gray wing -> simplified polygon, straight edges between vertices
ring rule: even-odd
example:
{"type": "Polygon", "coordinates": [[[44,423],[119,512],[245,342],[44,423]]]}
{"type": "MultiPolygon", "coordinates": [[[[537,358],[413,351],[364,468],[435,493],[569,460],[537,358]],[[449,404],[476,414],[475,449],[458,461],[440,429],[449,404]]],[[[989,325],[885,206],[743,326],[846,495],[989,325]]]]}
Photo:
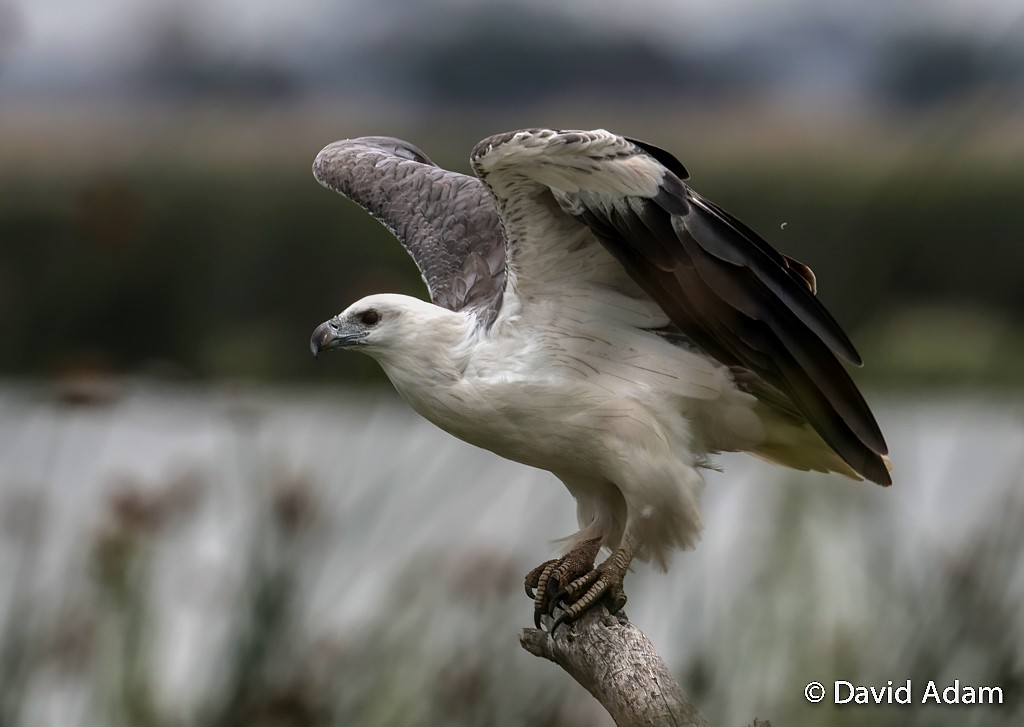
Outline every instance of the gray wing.
{"type": "MultiPolygon", "coordinates": [[[[473,166],[495,194],[505,219],[515,280],[520,287],[526,271],[519,269],[541,258],[543,237],[536,226],[517,224],[516,216],[528,219],[547,215],[546,229],[552,227],[556,209],[586,228],[635,284],[658,304],[679,331],[725,365],[751,371],[770,386],[753,387],[756,396],[773,389],[792,403],[786,408],[805,418],[824,440],[858,473],[880,484],[892,483],[885,464],[886,444],[871,411],[839,359],[858,365],[861,361],[851,342],[815,295],[815,280],[809,268],[779,253],[745,225],[686,185],[684,166],[662,149],[602,131],[574,132],[527,130],[487,138],[474,149],[473,166]]],[[[574,249],[585,247],[575,236],[574,249]]]]}
{"type": "Polygon", "coordinates": [[[416,147],[402,140],[386,137],[362,137],[334,142],[320,151],[313,165],[313,174],[320,183],[352,200],[385,226],[401,243],[413,258],[427,286],[432,302],[447,309],[486,308],[492,316],[500,305],[506,276],[504,241],[496,208],[490,195],[479,179],[440,168],[416,147]]]}

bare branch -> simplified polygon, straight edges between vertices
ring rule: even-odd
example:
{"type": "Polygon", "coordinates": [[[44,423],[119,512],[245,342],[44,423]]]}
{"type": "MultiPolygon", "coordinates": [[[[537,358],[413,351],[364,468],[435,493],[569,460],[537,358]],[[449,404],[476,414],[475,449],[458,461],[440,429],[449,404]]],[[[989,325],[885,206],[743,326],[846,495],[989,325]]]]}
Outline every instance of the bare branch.
{"type": "Polygon", "coordinates": [[[623,613],[612,616],[603,605],[588,610],[570,625],[560,626],[554,639],[545,631],[526,628],[520,634],[520,643],[528,652],[556,663],[594,696],[610,714],[618,727],[651,726],[694,727],[711,727],[684,693],[651,643],[642,632],[630,623],[623,613]]]}

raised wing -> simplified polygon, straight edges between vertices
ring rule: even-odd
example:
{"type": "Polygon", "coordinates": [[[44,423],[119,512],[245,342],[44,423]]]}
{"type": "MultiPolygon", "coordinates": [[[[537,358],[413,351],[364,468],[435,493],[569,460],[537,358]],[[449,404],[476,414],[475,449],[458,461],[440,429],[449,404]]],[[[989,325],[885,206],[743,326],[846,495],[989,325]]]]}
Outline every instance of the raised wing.
{"type": "Polygon", "coordinates": [[[499,306],[505,281],[505,250],[500,224],[492,198],[478,179],[439,168],[416,147],[402,140],[386,137],[363,137],[334,142],[320,151],[313,165],[313,174],[320,183],[352,200],[385,226],[401,243],[413,258],[435,304],[453,310],[476,307],[494,310],[499,306]]]}
{"type": "Polygon", "coordinates": [[[892,483],[882,455],[888,450],[874,417],[838,358],[860,365],[860,359],[849,339],[815,296],[815,280],[809,268],[781,254],[742,223],[686,186],[684,166],[663,150],[600,130],[594,132],[527,130],[491,137],[477,144],[472,157],[475,170],[495,195],[506,233],[509,275],[521,296],[542,295],[538,287],[556,285],[560,275],[586,276],[593,285],[622,285],[625,276],[656,302],[677,328],[721,363],[748,369],[785,394],[821,437],[856,471],[879,484],[892,483]],[[611,272],[595,248],[600,247],[618,270],[611,272]],[[571,260],[586,251],[586,266],[571,260]]]}

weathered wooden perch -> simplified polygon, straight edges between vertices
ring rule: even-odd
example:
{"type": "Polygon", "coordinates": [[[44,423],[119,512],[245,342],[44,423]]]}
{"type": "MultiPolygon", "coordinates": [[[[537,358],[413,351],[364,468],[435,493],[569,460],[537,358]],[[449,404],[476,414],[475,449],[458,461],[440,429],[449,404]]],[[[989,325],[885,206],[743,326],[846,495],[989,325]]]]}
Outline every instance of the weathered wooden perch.
{"type": "Polygon", "coordinates": [[[642,632],[630,623],[623,613],[612,616],[602,604],[588,610],[574,623],[560,626],[554,639],[545,631],[529,628],[520,633],[521,646],[532,654],[555,662],[595,697],[610,714],[618,727],[650,726],[697,727],[711,727],[684,693],[651,643],[642,632]]]}
{"type": "MultiPolygon", "coordinates": [[[[578,620],[569,625],[560,626],[554,639],[545,631],[531,628],[523,629],[520,635],[521,646],[530,653],[556,663],[600,702],[619,727],[634,727],[638,726],[711,727],[673,677],[662,659],[646,636],[628,621],[624,614],[611,615],[602,604],[585,612],[578,620]]],[[[754,727],[772,727],[767,722],[755,720],[754,727]]]]}

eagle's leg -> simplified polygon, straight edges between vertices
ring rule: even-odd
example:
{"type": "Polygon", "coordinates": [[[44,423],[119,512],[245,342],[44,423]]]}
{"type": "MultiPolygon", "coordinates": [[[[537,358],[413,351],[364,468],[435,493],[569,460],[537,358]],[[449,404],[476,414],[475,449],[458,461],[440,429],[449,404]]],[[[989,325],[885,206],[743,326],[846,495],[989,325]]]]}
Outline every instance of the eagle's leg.
{"type": "Polygon", "coordinates": [[[552,634],[560,623],[574,620],[606,593],[609,600],[608,608],[611,614],[617,613],[625,606],[627,599],[623,587],[623,580],[636,551],[635,541],[627,535],[621,545],[601,564],[580,576],[565,586],[563,590],[553,597],[548,607],[552,610],[557,606],[569,604],[551,626],[552,634]]]}
{"type": "Polygon", "coordinates": [[[584,575],[594,571],[594,563],[601,546],[600,539],[591,539],[580,542],[561,558],[545,562],[528,573],[525,578],[525,586],[527,595],[534,599],[535,609],[535,623],[539,629],[542,615],[551,613],[554,604],[562,594],[563,585],[577,580],[584,575]]]}

